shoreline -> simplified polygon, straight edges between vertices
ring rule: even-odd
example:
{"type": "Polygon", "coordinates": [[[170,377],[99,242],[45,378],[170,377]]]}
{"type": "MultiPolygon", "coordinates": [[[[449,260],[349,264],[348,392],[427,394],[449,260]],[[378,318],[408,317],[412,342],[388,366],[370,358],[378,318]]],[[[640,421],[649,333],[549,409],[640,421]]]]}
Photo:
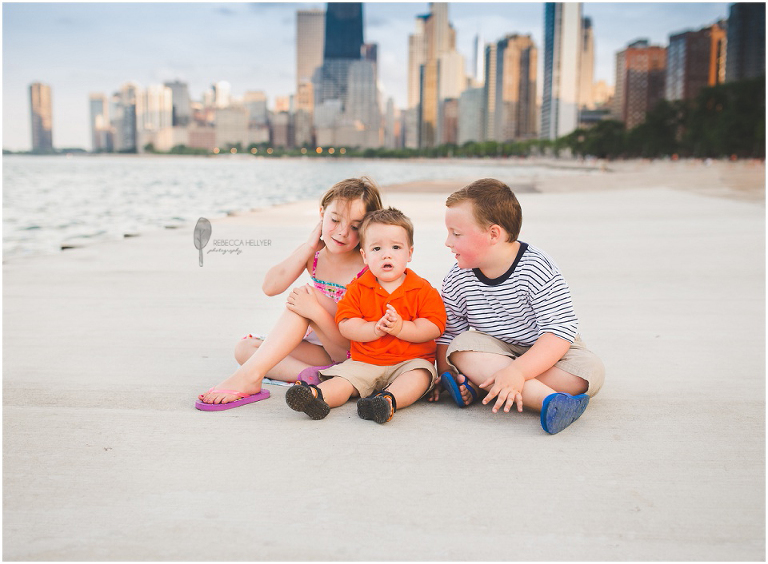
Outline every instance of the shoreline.
{"type": "MultiPolygon", "coordinates": [[[[720,198],[750,202],[765,206],[765,163],[760,161],[702,161],[693,159],[673,161],[630,160],[626,161],[596,161],[586,164],[573,160],[567,164],[557,159],[407,159],[412,162],[447,162],[463,164],[487,162],[521,169],[542,167],[559,171],[555,174],[543,175],[535,173],[519,175],[510,186],[515,193],[576,193],[603,192],[632,189],[666,188],[720,198]]],[[[461,178],[408,182],[379,186],[383,194],[416,193],[449,195],[477,178],[461,178]]],[[[26,254],[7,257],[3,254],[3,265],[35,257],[56,256],[66,251],[172,230],[185,229],[187,225],[168,224],[163,227],[140,232],[123,234],[122,238],[105,238],[62,244],[59,252],[26,254]]],[[[224,215],[208,217],[213,222],[226,222],[230,217],[245,218],[252,214],[290,203],[286,202],[267,207],[245,208],[224,215]]],[[[87,154],[87,158],[106,156],[145,158],[145,155],[128,155],[87,154]]],[[[216,157],[236,159],[261,158],[243,155],[216,157]]],[[[309,157],[284,157],[296,160],[308,160],[309,157]]],[[[150,158],[159,158],[167,155],[151,155],[150,158]]],[[[198,157],[187,155],[170,155],[182,157],[198,157]]],[[[361,159],[340,157],[349,161],[361,159]]],[[[401,159],[388,159],[397,162],[401,159]]]]}

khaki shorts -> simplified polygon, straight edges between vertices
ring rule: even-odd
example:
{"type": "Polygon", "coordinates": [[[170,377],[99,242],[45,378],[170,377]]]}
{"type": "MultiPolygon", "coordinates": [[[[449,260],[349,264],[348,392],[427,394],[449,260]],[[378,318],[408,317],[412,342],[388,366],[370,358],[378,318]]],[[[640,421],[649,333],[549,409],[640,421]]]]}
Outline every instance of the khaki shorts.
{"type": "Polygon", "coordinates": [[[417,369],[424,369],[429,372],[431,380],[429,387],[424,391],[425,395],[434,385],[437,375],[435,365],[424,359],[419,358],[408,360],[392,366],[380,366],[349,359],[341,363],[319,371],[320,380],[325,380],[337,376],[351,382],[362,398],[384,389],[403,373],[417,369]]]}
{"type": "MultiPolygon", "coordinates": [[[[587,381],[588,385],[587,395],[594,396],[604,384],[605,370],[603,363],[595,354],[588,350],[578,334],[567,352],[554,366],[587,381]]],[[[478,331],[465,331],[452,340],[448,348],[446,354],[447,361],[454,370],[459,371],[450,361],[450,356],[453,352],[464,351],[484,352],[503,355],[515,359],[531,348],[506,343],[494,337],[478,331]]]]}

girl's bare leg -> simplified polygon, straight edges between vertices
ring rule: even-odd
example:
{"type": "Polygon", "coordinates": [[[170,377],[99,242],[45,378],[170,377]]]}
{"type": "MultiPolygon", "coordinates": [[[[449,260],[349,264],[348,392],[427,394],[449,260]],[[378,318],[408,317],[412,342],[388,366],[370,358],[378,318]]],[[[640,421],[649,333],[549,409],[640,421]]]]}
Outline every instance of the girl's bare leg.
{"type": "MultiPolygon", "coordinates": [[[[266,376],[272,379],[289,382],[295,381],[299,372],[310,366],[324,366],[330,364],[332,360],[321,346],[302,341],[289,355],[267,372],[266,376]]],[[[257,351],[264,341],[256,338],[247,338],[238,342],[235,349],[235,357],[238,363],[242,365],[257,351]]]]}
{"type": "MultiPolygon", "coordinates": [[[[309,324],[306,319],[288,310],[285,310],[271,332],[272,338],[268,337],[248,359],[228,378],[216,386],[213,390],[235,390],[249,395],[257,393],[261,390],[261,382],[268,372],[288,356],[301,342],[309,324]]],[[[211,392],[207,392],[199,396],[200,400],[206,403],[226,403],[240,398],[232,394],[211,392]]]]}
{"type": "MultiPolygon", "coordinates": [[[[315,323],[311,322],[310,325],[320,341],[323,345],[323,348],[327,355],[331,358],[333,362],[342,362],[348,358],[349,346],[341,347],[320,330],[315,323]]],[[[319,365],[320,363],[314,365],[319,365]]]]}

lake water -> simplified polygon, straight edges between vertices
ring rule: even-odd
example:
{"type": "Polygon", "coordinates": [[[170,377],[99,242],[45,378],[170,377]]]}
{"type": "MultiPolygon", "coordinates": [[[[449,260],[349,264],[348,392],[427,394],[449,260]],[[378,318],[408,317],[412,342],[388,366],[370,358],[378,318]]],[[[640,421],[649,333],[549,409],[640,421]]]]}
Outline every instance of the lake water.
{"type": "Polygon", "coordinates": [[[318,199],[328,188],[341,179],[367,174],[381,185],[427,180],[494,177],[513,185],[523,176],[559,174],[558,170],[544,167],[516,166],[508,161],[433,161],[297,159],[273,159],[244,156],[208,158],[193,157],[93,156],[9,156],[3,156],[3,259],[61,252],[62,246],[76,246],[188,224],[202,216],[212,219],[229,213],[306,199],[318,199]]]}

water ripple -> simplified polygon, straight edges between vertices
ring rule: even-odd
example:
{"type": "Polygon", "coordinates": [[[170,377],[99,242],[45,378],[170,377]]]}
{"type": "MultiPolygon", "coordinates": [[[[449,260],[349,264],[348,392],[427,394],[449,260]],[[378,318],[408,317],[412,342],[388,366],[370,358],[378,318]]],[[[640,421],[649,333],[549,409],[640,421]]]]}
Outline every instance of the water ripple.
{"type": "Polygon", "coordinates": [[[201,216],[213,218],[239,211],[308,199],[318,199],[326,189],[341,179],[367,174],[383,185],[420,181],[462,178],[496,177],[513,185],[520,176],[559,174],[555,169],[516,167],[506,163],[479,161],[457,162],[302,159],[153,157],[131,156],[83,156],[69,159],[55,156],[27,156],[9,155],[3,157],[3,258],[60,252],[62,246],[91,243],[194,222],[201,216]]]}

